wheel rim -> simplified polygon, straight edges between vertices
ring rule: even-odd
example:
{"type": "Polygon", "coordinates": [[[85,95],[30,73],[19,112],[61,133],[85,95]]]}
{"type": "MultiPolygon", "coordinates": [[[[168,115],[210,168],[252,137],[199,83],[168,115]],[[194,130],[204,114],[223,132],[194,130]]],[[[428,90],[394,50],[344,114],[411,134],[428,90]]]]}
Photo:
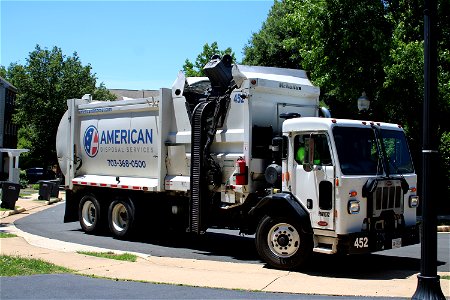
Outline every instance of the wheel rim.
{"type": "Polygon", "coordinates": [[[114,208],[112,212],[112,224],[114,228],[117,232],[120,232],[125,231],[128,225],[128,212],[126,208],[122,203],[119,203],[114,206],[114,208]]]}
{"type": "Polygon", "coordinates": [[[285,258],[290,257],[295,254],[298,250],[300,245],[300,236],[298,232],[295,227],[289,224],[285,223],[278,223],[271,228],[268,233],[268,243],[269,247],[273,254],[280,257],[285,258]]]}
{"type": "Polygon", "coordinates": [[[97,216],[97,211],[95,206],[93,202],[89,200],[85,202],[82,209],[82,219],[84,224],[89,227],[92,227],[95,223],[97,216]]]}

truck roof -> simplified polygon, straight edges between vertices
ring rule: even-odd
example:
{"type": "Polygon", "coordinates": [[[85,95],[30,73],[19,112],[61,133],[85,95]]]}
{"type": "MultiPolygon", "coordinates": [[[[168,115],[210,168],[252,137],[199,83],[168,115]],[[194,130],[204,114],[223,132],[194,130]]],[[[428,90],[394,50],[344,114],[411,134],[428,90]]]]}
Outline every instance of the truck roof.
{"type": "Polygon", "coordinates": [[[373,124],[382,128],[388,128],[392,130],[396,130],[403,131],[400,125],[390,123],[359,120],[341,119],[329,118],[307,117],[302,117],[286,120],[283,124],[283,132],[290,132],[297,131],[300,129],[303,131],[310,131],[327,130],[335,126],[341,126],[364,127],[369,126],[373,124]]]}
{"type": "MultiPolygon", "coordinates": [[[[257,66],[241,65],[237,65],[240,71],[249,78],[269,78],[273,76],[280,76],[297,78],[302,79],[308,79],[307,72],[303,70],[297,69],[281,68],[273,67],[257,66]]],[[[206,77],[188,77],[191,81],[193,83],[204,80],[210,80],[206,77]]]]}
{"type": "Polygon", "coordinates": [[[280,68],[274,67],[254,66],[242,65],[238,65],[239,70],[248,78],[256,78],[270,80],[285,82],[294,83],[302,85],[306,85],[313,86],[308,77],[306,71],[297,69],[280,68]]]}
{"type": "MultiPolygon", "coordinates": [[[[287,89],[296,90],[303,88],[308,90],[308,93],[318,96],[320,93],[320,88],[313,85],[307,75],[306,71],[297,69],[258,66],[238,65],[237,66],[240,72],[248,79],[261,79],[259,86],[260,85],[267,85],[261,81],[270,81],[278,83],[273,86],[269,83],[268,86],[287,89]]],[[[186,78],[188,85],[193,86],[209,81],[208,77],[188,77],[186,78]]]]}

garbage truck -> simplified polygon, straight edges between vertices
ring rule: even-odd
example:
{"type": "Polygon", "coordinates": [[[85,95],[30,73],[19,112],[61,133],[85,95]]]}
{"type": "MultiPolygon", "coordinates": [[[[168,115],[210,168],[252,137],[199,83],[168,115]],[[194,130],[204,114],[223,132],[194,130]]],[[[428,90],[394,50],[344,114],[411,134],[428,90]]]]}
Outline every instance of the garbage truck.
{"type": "Polygon", "coordinates": [[[65,222],[79,221],[83,232],[90,233],[106,228],[115,238],[124,238],[132,234],[165,234],[179,231],[200,235],[212,228],[239,230],[243,234],[254,236],[257,251],[263,261],[273,267],[287,270],[301,267],[313,252],[353,254],[366,253],[416,244],[420,241],[415,212],[419,202],[415,173],[405,133],[400,125],[380,122],[332,118],[328,109],[319,106],[320,89],[312,84],[304,70],[268,67],[236,65],[228,54],[223,57],[214,56],[203,68],[206,77],[190,78],[180,72],[171,89],[161,88],[157,97],[111,101],[95,101],[89,96],[67,100],[67,110],[60,122],[56,139],[58,161],[65,178],[65,222]]]}

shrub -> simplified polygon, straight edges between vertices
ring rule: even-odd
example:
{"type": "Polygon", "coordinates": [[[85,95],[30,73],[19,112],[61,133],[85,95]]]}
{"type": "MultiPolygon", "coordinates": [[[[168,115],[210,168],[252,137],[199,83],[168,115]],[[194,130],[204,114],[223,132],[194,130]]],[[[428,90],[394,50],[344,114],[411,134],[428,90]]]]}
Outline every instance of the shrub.
{"type": "Polygon", "coordinates": [[[28,184],[29,183],[27,178],[26,171],[24,170],[20,170],[19,179],[19,184],[20,184],[22,188],[26,188],[28,184]]]}

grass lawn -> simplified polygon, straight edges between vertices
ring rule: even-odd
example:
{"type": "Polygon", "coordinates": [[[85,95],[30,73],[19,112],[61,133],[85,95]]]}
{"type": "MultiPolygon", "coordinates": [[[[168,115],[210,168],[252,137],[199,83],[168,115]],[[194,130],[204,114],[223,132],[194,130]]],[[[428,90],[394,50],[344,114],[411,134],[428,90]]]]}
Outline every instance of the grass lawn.
{"type": "Polygon", "coordinates": [[[79,251],[76,253],[92,256],[106,258],[118,260],[135,262],[137,260],[137,256],[133,254],[128,253],[120,254],[116,254],[112,252],[91,252],[83,251],[79,251]]]}
{"type": "MultiPolygon", "coordinates": [[[[21,258],[21,257],[5,255],[0,255],[0,276],[18,276],[40,274],[65,273],[71,273],[72,271],[66,268],[55,265],[44,261],[39,259],[21,258]]],[[[0,238],[8,238],[17,237],[17,235],[3,232],[0,232],[0,238]]]]}
{"type": "Polygon", "coordinates": [[[2,266],[0,269],[0,276],[19,276],[39,274],[67,273],[71,273],[72,271],[66,268],[55,265],[44,261],[39,259],[34,259],[17,257],[13,256],[4,255],[0,255],[0,265],[2,266]]]}
{"type": "MultiPolygon", "coordinates": [[[[13,209],[5,208],[0,208],[0,211],[9,211],[13,209]]],[[[19,206],[15,206],[14,210],[17,210],[21,208],[19,206]]]]}
{"type": "Polygon", "coordinates": [[[3,232],[0,232],[0,238],[6,238],[17,237],[17,235],[3,232]]]}

